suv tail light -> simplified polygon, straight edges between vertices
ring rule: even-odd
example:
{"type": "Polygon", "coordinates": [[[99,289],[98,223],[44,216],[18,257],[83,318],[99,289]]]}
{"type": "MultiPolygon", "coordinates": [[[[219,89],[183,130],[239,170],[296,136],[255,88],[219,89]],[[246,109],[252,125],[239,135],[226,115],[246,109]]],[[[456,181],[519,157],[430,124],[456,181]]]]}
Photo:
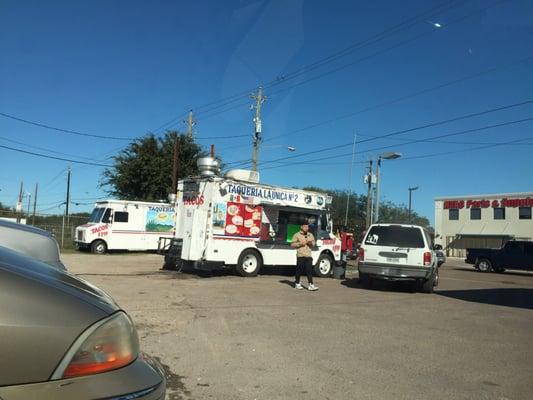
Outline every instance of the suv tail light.
{"type": "Polygon", "coordinates": [[[106,372],[126,366],[135,360],[139,354],[139,344],[136,330],[130,318],[124,312],[119,312],[99,322],[90,327],[78,338],[53,374],[52,379],[69,378],[106,372]]]}
{"type": "Polygon", "coordinates": [[[359,261],[364,261],[364,254],[365,256],[364,248],[360,247],[358,250],[358,257],[359,261]]]}
{"type": "Polygon", "coordinates": [[[432,258],[432,253],[430,252],[426,252],[424,253],[423,262],[425,266],[427,266],[431,264],[432,258]]]}

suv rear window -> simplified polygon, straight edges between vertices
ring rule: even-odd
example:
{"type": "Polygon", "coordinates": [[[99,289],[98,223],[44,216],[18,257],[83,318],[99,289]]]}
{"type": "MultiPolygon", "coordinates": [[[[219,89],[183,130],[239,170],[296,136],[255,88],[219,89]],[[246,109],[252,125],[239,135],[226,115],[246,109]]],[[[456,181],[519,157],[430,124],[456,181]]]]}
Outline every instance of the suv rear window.
{"type": "Polygon", "coordinates": [[[373,226],[365,239],[365,245],[389,246],[394,247],[423,248],[425,247],[422,232],[419,228],[396,226],[373,226]]]}

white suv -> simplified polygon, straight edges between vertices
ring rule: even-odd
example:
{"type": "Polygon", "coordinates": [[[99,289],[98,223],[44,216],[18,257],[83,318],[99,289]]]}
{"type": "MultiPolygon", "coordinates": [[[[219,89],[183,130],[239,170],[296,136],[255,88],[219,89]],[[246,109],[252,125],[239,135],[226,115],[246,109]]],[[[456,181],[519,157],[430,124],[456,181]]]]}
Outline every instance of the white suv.
{"type": "Polygon", "coordinates": [[[417,284],[420,290],[426,293],[432,293],[434,288],[438,283],[438,261],[434,251],[431,237],[425,229],[417,225],[394,224],[373,224],[367,232],[359,249],[358,260],[359,280],[365,288],[371,287],[373,279],[380,279],[392,281],[412,281],[417,284]]]}

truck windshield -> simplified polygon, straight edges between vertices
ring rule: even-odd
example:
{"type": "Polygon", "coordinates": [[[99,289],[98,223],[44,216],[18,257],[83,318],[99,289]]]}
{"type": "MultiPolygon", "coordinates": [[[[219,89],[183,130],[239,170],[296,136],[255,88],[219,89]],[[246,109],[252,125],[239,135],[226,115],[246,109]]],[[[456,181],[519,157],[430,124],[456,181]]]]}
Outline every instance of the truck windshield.
{"type": "Polygon", "coordinates": [[[88,222],[91,223],[97,223],[101,221],[102,216],[105,211],[105,208],[103,208],[99,207],[101,208],[95,208],[92,212],[88,222]]]}
{"type": "Polygon", "coordinates": [[[425,246],[421,230],[417,228],[397,226],[373,226],[365,239],[365,244],[368,245],[388,246],[395,247],[418,248],[424,248],[425,246]]]}

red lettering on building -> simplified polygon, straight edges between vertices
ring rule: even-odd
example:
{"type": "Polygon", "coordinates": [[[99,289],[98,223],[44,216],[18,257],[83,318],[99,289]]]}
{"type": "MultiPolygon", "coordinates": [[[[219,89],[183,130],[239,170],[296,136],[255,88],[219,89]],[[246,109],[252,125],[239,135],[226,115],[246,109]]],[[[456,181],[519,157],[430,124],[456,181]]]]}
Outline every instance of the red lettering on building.
{"type": "Polygon", "coordinates": [[[509,199],[505,198],[501,200],[488,200],[484,199],[480,200],[474,200],[470,199],[464,200],[445,200],[443,204],[443,209],[462,209],[466,204],[466,208],[487,208],[491,207],[496,208],[502,207],[503,208],[529,207],[533,207],[533,198],[528,197],[526,198],[519,198],[509,199]]]}

